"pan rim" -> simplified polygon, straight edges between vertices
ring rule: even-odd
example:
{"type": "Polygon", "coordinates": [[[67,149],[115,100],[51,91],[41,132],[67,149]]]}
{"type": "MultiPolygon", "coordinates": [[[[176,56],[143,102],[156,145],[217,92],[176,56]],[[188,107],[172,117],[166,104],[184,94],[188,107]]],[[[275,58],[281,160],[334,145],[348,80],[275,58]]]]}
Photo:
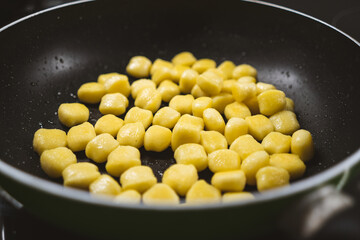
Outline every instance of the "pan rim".
{"type": "MultiPolygon", "coordinates": [[[[316,187],[350,170],[351,168],[360,163],[360,146],[357,150],[337,164],[309,178],[292,183],[290,187],[271,190],[263,194],[256,194],[255,199],[236,202],[207,204],[201,205],[171,206],[150,206],[142,204],[129,204],[115,203],[105,199],[89,197],[89,193],[81,190],[66,188],[56,183],[38,177],[16,168],[0,159],[0,174],[4,176],[24,185],[29,188],[67,200],[75,201],[96,206],[115,208],[130,210],[167,211],[181,211],[204,210],[215,210],[225,208],[239,207],[251,204],[258,204],[277,199],[288,197],[316,187]]],[[[307,14],[292,9],[275,4],[256,0],[241,0],[244,2],[263,5],[284,10],[310,19],[320,23],[338,32],[353,42],[360,47],[360,43],[349,35],[335,27],[325,22],[307,14]]],[[[28,15],[0,28],[0,33],[10,27],[40,14],[66,7],[96,1],[94,0],[80,0],[78,1],[63,4],[53,7],[28,15]]]]}

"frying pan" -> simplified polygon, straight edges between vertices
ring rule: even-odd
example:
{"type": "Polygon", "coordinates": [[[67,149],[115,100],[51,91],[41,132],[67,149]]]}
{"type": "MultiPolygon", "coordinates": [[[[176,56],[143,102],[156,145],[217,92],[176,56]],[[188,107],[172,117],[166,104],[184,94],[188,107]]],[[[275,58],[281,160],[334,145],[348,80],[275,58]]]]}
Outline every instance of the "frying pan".
{"type": "MultiPolygon", "coordinates": [[[[167,1],[81,1],[37,13],[8,25],[0,30],[0,107],[1,113],[0,130],[0,185],[29,211],[57,225],[93,236],[111,237],[136,236],[174,237],[205,236],[253,236],[273,230],[277,220],[296,200],[328,183],[337,183],[343,174],[355,171],[360,165],[359,135],[360,131],[359,84],[360,49],[358,42],[340,31],[316,19],[291,10],[257,1],[208,0],[190,1],[178,1],[172,5],[167,1]],[[95,81],[99,74],[109,72],[124,72],[128,60],[135,55],[144,55],[153,60],[157,58],[169,59],[177,53],[185,50],[193,52],[197,58],[212,58],[218,63],[228,59],[238,64],[247,63],[258,68],[258,81],[272,83],[295,101],[295,111],[302,128],[312,131],[316,152],[315,158],[307,164],[307,171],[302,179],[292,183],[290,187],[270,191],[257,195],[255,200],[230,203],[180,207],[153,206],[118,204],[102,199],[90,198],[87,192],[62,187],[61,181],[49,179],[40,169],[39,157],[32,149],[33,134],[39,127],[67,129],[59,123],[56,113],[59,104],[66,102],[77,102],[76,91],[83,82],[95,81]]],[[[159,181],[164,170],[175,162],[169,149],[161,154],[147,153],[142,150],[142,163],[152,167],[159,181]]],[[[90,122],[94,123],[100,115],[96,105],[90,107],[90,122]]],[[[88,161],[83,153],[78,153],[78,161],[88,161]]],[[[208,179],[209,173],[205,170],[200,176],[208,179]]],[[[103,171],[105,166],[99,165],[103,171]]]]}

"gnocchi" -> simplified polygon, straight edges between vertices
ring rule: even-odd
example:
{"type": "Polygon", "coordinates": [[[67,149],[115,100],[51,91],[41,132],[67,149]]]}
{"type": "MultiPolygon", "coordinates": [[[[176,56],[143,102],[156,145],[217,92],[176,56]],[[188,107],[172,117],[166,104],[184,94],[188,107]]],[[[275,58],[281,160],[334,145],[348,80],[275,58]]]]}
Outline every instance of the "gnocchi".
{"type": "Polygon", "coordinates": [[[59,129],[40,129],[35,132],[33,140],[33,150],[39,154],[41,168],[51,178],[62,177],[64,186],[88,190],[93,196],[107,196],[111,201],[127,204],[164,205],[185,205],[239,201],[256,197],[250,190],[256,187],[260,194],[271,189],[287,186],[293,181],[302,177],[307,169],[305,163],[314,157],[315,151],[311,132],[301,128],[294,111],[295,107],[294,101],[282,91],[271,84],[258,81],[257,69],[248,64],[237,65],[228,59],[217,66],[216,60],[205,58],[198,59],[190,52],[184,51],[177,54],[169,61],[159,58],[152,61],[144,56],[133,56],[126,66],[126,73],[132,77],[116,72],[100,74],[96,81],[81,84],[77,92],[80,103],[64,103],[59,106],[57,114],[60,122],[67,131],[59,129]],[[174,163],[162,173],[154,171],[148,166],[143,165],[141,153],[172,151],[174,163]],[[87,106],[83,104],[98,104],[99,118],[93,110],[94,105],[87,106]],[[83,150],[87,160],[78,159],[83,150]],[[210,174],[210,179],[202,179],[205,174],[210,174]]]}

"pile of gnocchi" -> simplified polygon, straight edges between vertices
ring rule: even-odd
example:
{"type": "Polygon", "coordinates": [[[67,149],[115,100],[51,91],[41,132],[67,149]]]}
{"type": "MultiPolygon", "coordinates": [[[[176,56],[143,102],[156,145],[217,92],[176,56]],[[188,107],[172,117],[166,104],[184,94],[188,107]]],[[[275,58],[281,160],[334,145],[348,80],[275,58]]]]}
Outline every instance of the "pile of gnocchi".
{"type": "Polygon", "coordinates": [[[272,84],[257,81],[257,71],[253,66],[246,64],[236,65],[231,61],[225,61],[218,65],[211,59],[197,59],[191,52],[181,52],[168,61],[158,58],[154,62],[143,56],[136,56],[131,58],[126,68],[127,74],[109,73],[99,75],[97,81],[84,83],[77,91],[79,102],[61,104],[58,109],[58,119],[68,130],[41,128],[34,133],[33,148],[40,156],[41,167],[48,176],[54,178],[63,178],[64,186],[88,190],[93,196],[105,196],[113,201],[149,205],[184,205],[235,201],[254,198],[254,193],[245,190],[246,186],[253,186],[261,193],[270,189],[288,186],[292,180],[300,178],[306,170],[306,162],[313,158],[314,152],[313,140],[310,132],[301,128],[294,112],[294,102],[272,84]],[[161,183],[157,179],[149,166],[142,165],[139,149],[143,147],[146,151],[159,152],[171,148],[176,162],[163,172],[161,183]],[[86,104],[97,104],[102,115],[93,126],[89,121],[89,110],[86,104]],[[198,173],[208,168],[213,174],[210,182],[200,178],[198,173]],[[78,162],[75,152],[85,151],[88,162],[78,162]],[[99,172],[99,164],[104,164],[107,173],[99,172]],[[134,100],[134,106],[129,109],[129,96],[134,100]],[[128,75],[136,79],[131,82],[128,75]]]}

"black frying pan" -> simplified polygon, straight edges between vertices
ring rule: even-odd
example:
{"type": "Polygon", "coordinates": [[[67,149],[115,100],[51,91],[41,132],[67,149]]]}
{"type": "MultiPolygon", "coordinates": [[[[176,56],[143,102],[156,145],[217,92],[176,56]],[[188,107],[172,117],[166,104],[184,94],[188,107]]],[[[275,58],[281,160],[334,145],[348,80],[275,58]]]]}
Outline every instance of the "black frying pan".
{"type": "MultiPolygon", "coordinates": [[[[360,49],[358,43],[343,33],[313,18],[288,10],[253,1],[196,1],[171,3],[162,1],[114,1],[80,2],[30,16],[0,30],[0,107],[1,113],[0,130],[0,184],[30,211],[52,222],[80,232],[94,234],[98,236],[120,236],[124,235],[144,236],[171,233],[177,236],[211,236],[258,235],[260,225],[262,232],[273,229],[275,221],[294,200],[322,185],[335,181],[345,172],[359,164],[360,103],[359,86],[360,49]],[[316,150],[316,157],[307,164],[307,170],[303,179],[293,183],[289,188],[271,191],[258,196],[255,200],[236,203],[181,207],[159,207],[119,205],[104,200],[91,198],[86,192],[61,187],[61,182],[48,179],[39,166],[39,157],[32,149],[33,134],[39,127],[67,129],[59,123],[56,114],[59,104],[66,102],[77,102],[76,91],[82,83],[95,80],[99,74],[109,72],[124,72],[128,60],[135,55],[144,55],[153,60],[158,57],[168,60],[177,53],[184,50],[191,51],[198,58],[212,58],[219,63],[226,59],[233,60],[236,64],[248,63],[258,68],[258,80],[273,84],[294,100],[299,121],[302,127],[313,133],[316,150]]],[[[142,153],[143,163],[151,166],[160,180],[162,171],[174,162],[169,150],[161,154],[142,153]]],[[[92,124],[100,116],[96,106],[90,106],[92,124]]],[[[80,161],[87,161],[84,155],[78,154],[80,161]]],[[[201,176],[208,177],[206,170],[201,176]]]]}

